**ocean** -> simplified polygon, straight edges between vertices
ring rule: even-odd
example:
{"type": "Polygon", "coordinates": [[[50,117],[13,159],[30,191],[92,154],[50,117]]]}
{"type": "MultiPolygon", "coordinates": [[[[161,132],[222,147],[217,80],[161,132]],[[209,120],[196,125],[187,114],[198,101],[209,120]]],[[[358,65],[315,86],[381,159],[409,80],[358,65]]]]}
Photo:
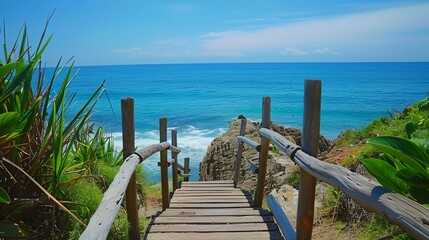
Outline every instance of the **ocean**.
{"type": "MultiPolygon", "coordinates": [[[[178,144],[182,151],[179,162],[183,163],[183,157],[191,157],[191,181],[198,180],[198,166],[212,140],[227,130],[229,124],[241,114],[255,121],[261,120],[261,104],[263,96],[271,96],[272,121],[285,126],[302,128],[303,104],[303,88],[305,79],[322,79],[322,103],[321,134],[330,139],[335,139],[340,132],[348,128],[360,128],[375,118],[399,111],[418,100],[428,96],[429,86],[429,63],[241,63],[223,64],[170,64],[148,65],[94,66],[74,67],[81,70],[70,86],[69,91],[78,93],[72,108],[79,108],[102,81],[106,80],[105,86],[107,94],[103,95],[94,112],[92,121],[102,124],[114,136],[116,148],[122,148],[120,101],[121,97],[134,97],[135,109],[136,147],[142,147],[159,141],[158,125],[160,117],[168,117],[168,129],[178,129],[178,144]]],[[[150,180],[156,182],[160,181],[159,167],[156,165],[160,158],[156,155],[144,162],[144,168],[147,172],[150,180]]]]}

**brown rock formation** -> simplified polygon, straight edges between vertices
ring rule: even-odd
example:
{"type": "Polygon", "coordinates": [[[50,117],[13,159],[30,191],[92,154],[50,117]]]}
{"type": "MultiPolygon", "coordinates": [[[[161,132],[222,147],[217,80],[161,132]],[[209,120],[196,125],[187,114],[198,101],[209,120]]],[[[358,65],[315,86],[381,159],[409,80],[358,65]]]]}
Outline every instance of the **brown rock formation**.
{"type": "MultiPolygon", "coordinates": [[[[234,171],[235,153],[237,145],[236,138],[239,134],[240,121],[236,120],[230,124],[228,131],[222,135],[214,139],[209,147],[201,165],[201,171],[200,180],[224,180],[233,179],[234,171]]],[[[290,172],[294,171],[296,167],[292,161],[280,151],[279,152],[274,146],[270,152],[270,157],[268,161],[266,184],[266,191],[268,192],[275,188],[279,188],[285,181],[290,172]]],[[[239,184],[243,189],[254,189],[256,182],[257,176],[252,174],[248,165],[244,160],[242,163],[239,184]]],[[[291,140],[299,145],[301,144],[302,134],[300,130],[293,128],[288,128],[272,123],[270,128],[291,140]]],[[[260,125],[248,120],[246,130],[245,136],[257,142],[260,142],[259,132],[260,125]]],[[[259,153],[245,145],[243,154],[244,158],[252,161],[257,164],[259,159],[259,153]]],[[[319,150],[321,153],[327,151],[331,146],[331,142],[322,136],[320,136],[319,150]]]]}

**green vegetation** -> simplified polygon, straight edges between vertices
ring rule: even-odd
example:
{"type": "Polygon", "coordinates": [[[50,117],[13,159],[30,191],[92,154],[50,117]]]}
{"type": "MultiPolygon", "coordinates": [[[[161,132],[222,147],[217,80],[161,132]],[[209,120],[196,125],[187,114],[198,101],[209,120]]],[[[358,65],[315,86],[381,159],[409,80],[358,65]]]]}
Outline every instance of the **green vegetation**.
{"type": "Polygon", "coordinates": [[[369,139],[367,143],[382,152],[378,158],[367,158],[363,161],[364,165],[373,176],[385,187],[397,193],[399,193],[424,205],[429,207],[429,125],[429,99],[425,98],[414,105],[405,109],[403,115],[407,117],[410,121],[403,125],[405,132],[410,139],[402,138],[394,136],[382,136],[369,139]]]}
{"type": "MultiPolygon", "coordinates": [[[[350,129],[342,133],[336,143],[338,147],[349,146],[356,147],[341,164],[360,173],[359,166],[363,164],[368,170],[381,184],[395,192],[400,193],[428,207],[429,191],[429,174],[428,170],[429,164],[429,98],[425,98],[415,104],[387,117],[382,117],[373,121],[365,127],[360,129],[350,129]]],[[[325,203],[325,211],[333,213],[335,219],[340,220],[347,224],[349,230],[358,233],[360,239],[374,239],[383,235],[395,234],[389,239],[411,239],[408,235],[400,231],[398,227],[391,224],[383,218],[377,215],[368,213],[342,194],[339,190],[333,188],[328,191],[328,197],[325,203]]]]}
{"type": "MultiPolygon", "coordinates": [[[[122,153],[114,151],[113,137],[106,134],[102,126],[95,127],[90,121],[92,110],[99,100],[104,90],[102,82],[93,92],[83,105],[73,115],[70,108],[76,93],[70,94],[67,90],[74,77],[73,68],[73,61],[69,60],[64,64],[59,60],[50,77],[46,76],[42,61],[42,56],[53,36],[46,37],[46,27],[36,48],[28,47],[27,30],[25,25],[11,48],[4,42],[0,65],[0,173],[1,177],[0,186],[0,239],[14,237],[47,239],[51,238],[76,239],[84,229],[83,224],[87,223],[102,199],[102,194],[112,181],[122,162],[122,153]]],[[[128,224],[125,212],[121,209],[109,236],[113,239],[127,239],[128,224]]],[[[144,169],[138,167],[139,192],[143,197],[144,169]]],[[[3,32],[5,40],[7,34],[3,32]]]]}

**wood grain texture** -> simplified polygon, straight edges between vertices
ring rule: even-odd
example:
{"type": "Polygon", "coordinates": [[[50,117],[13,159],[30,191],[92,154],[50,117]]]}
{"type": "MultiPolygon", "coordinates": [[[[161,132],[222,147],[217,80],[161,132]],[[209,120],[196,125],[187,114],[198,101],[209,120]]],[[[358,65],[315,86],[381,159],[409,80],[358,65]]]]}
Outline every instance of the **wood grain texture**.
{"type": "MultiPolygon", "coordinates": [[[[317,156],[318,152],[318,148],[320,131],[321,92],[321,80],[305,80],[304,85],[304,106],[302,146],[302,150],[312,156],[317,156]]],[[[298,200],[297,220],[296,221],[297,226],[296,229],[297,239],[301,239],[310,240],[312,235],[314,215],[315,189],[317,183],[316,178],[301,168],[300,173],[298,200]]]]}
{"type": "MultiPolygon", "coordinates": [[[[261,137],[261,148],[259,154],[258,177],[255,193],[255,206],[260,207],[262,206],[264,195],[265,187],[266,173],[268,157],[269,147],[269,141],[267,138],[261,137]]],[[[261,127],[269,129],[271,122],[271,101],[270,97],[263,97],[262,104],[262,118],[261,127]]]]}
{"type": "MultiPolygon", "coordinates": [[[[132,154],[124,161],[114,179],[105,193],[104,193],[102,201],[94,214],[91,218],[86,229],[80,237],[80,239],[105,239],[109,232],[115,218],[121,206],[122,201],[125,194],[126,188],[137,165],[140,161],[140,157],[136,154],[132,154]]],[[[167,142],[163,142],[163,143],[151,145],[136,152],[143,158],[143,160],[149,157],[155,153],[168,148],[170,144],[167,142]]]]}
{"type": "Polygon", "coordinates": [[[151,233],[170,232],[192,232],[196,233],[201,232],[199,233],[216,232],[244,232],[267,231],[278,231],[278,226],[274,223],[239,223],[237,224],[172,224],[174,225],[168,224],[160,224],[152,225],[150,229],[151,233]]]}
{"type": "Polygon", "coordinates": [[[229,232],[207,233],[202,233],[204,234],[198,233],[154,233],[149,235],[144,239],[153,240],[202,240],[200,239],[209,240],[237,240],[241,239],[250,240],[259,240],[264,239],[279,240],[283,239],[280,233],[275,231],[271,231],[267,232],[232,232],[234,233],[229,232]]]}
{"type": "MultiPolygon", "coordinates": [[[[234,187],[236,187],[239,179],[239,177],[241,166],[242,158],[243,144],[239,141],[237,141],[237,150],[235,164],[234,169],[234,176],[233,181],[234,187]]],[[[247,121],[246,119],[241,119],[240,122],[240,129],[239,136],[244,136],[245,134],[246,127],[247,121]]]]}
{"type": "Polygon", "coordinates": [[[237,140],[242,143],[244,143],[249,146],[253,149],[257,151],[259,151],[260,148],[259,143],[256,142],[251,139],[240,135],[240,136],[237,137],[237,140]]]}
{"type": "MultiPolygon", "coordinates": [[[[160,169],[161,177],[161,181],[162,203],[162,209],[164,210],[168,208],[169,204],[170,196],[169,196],[168,175],[168,169],[167,150],[165,149],[161,151],[160,152],[160,163],[161,171],[160,169]]],[[[160,118],[159,121],[159,130],[160,142],[164,142],[167,141],[167,118],[160,118]]]]}
{"type": "Polygon", "coordinates": [[[184,182],[188,182],[189,181],[190,163],[190,159],[191,158],[187,157],[185,158],[184,159],[184,168],[183,172],[184,172],[183,176],[183,180],[184,182]]]}
{"type": "Polygon", "coordinates": [[[269,194],[266,199],[267,203],[268,206],[273,214],[276,221],[283,235],[287,239],[296,239],[296,233],[294,228],[288,219],[282,208],[275,198],[272,194],[269,194]]]}
{"type": "Polygon", "coordinates": [[[242,202],[238,203],[234,202],[229,203],[219,202],[203,203],[197,202],[189,203],[191,202],[185,203],[179,203],[173,202],[175,203],[170,203],[170,208],[174,209],[174,208],[178,209],[179,208],[208,208],[212,209],[217,208],[248,208],[253,206],[253,204],[248,202],[242,202]]]}
{"type": "Polygon", "coordinates": [[[238,223],[257,223],[270,222],[270,223],[274,222],[273,216],[207,216],[205,217],[186,217],[188,218],[180,217],[168,217],[156,218],[154,222],[156,224],[174,224],[172,223],[183,224],[187,223],[192,224],[196,224],[203,223],[201,224],[218,223],[223,223],[227,224],[238,223]]]}
{"type": "Polygon", "coordinates": [[[146,231],[145,239],[181,239],[181,237],[188,239],[193,239],[199,237],[199,239],[227,239],[230,237],[236,237],[240,239],[248,233],[251,233],[250,237],[258,236],[263,239],[282,239],[278,226],[274,221],[271,213],[260,208],[255,208],[252,197],[248,192],[244,192],[234,186],[232,181],[213,181],[209,182],[194,182],[184,183],[184,187],[175,191],[170,202],[170,207],[152,220],[146,231]],[[240,235],[234,235],[233,232],[240,232],[240,235]]]}
{"type": "MultiPolygon", "coordinates": [[[[172,151],[171,154],[172,160],[173,158],[174,162],[172,162],[172,174],[173,190],[178,188],[179,184],[177,170],[178,172],[178,164],[177,166],[178,160],[178,153],[172,151]]],[[[174,128],[171,132],[171,144],[173,147],[177,147],[177,130],[175,129],[174,128]]]]}
{"type": "MultiPolygon", "coordinates": [[[[394,193],[383,187],[378,183],[363,176],[350,171],[349,169],[336,165],[327,163],[310,156],[301,150],[297,150],[292,159],[303,169],[318,179],[339,188],[346,194],[369,211],[377,213],[385,217],[417,239],[429,239],[429,209],[401,195],[394,193]]],[[[279,134],[269,130],[264,129],[259,132],[266,137],[270,138],[271,142],[277,146],[289,155],[295,151],[291,151],[291,147],[296,145],[291,143],[279,134]]]]}
{"type": "MultiPolygon", "coordinates": [[[[134,153],[135,145],[134,113],[134,98],[122,98],[121,101],[122,128],[123,148],[123,159],[125,159],[129,156],[134,153]]],[[[136,174],[134,170],[130,178],[126,191],[126,204],[127,218],[130,224],[129,235],[131,239],[139,239],[139,223],[138,214],[137,197],[136,174]]]]}

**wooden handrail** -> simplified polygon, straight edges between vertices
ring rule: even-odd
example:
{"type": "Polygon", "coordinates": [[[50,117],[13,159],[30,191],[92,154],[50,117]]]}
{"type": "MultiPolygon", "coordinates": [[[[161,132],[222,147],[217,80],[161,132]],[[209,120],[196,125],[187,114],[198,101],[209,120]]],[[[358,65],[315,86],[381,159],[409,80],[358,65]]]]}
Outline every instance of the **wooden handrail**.
{"type": "Polygon", "coordinates": [[[102,201],[94,214],[91,218],[85,230],[82,234],[79,239],[106,239],[115,218],[120,208],[125,192],[130,180],[131,176],[134,172],[137,165],[155,153],[171,148],[169,142],[163,142],[156,144],[150,145],[132,154],[125,159],[114,179],[105,193],[104,193],[102,201]]]}
{"type": "Polygon", "coordinates": [[[240,142],[245,143],[249,146],[255,150],[259,152],[261,147],[261,145],[249,138],[242,136],[238,136],[237,139],[240,142]]]}
{"type": "Polygon", "coordinates": [[[272,213],[285,239],[289,239],[293,240],[296,239],[296,235],[295,230],[291,223],[284,212],[282,208],[276,199],[272,194],[269,194],[266,199],[267,204],[272,213]]]}
{"type": "Polygon", "coordinates": [[[292,143],[276,132],[266,129],[261,129],[260,134],[267,138],[281,150],[287,154],[298,165],[308,173],[317,178],[325,182],[338,188],[366,209],[384,216],[416,239],[429,239],[429,209],[399,194],[394,193],[380,185],[376,182],[356,173],[352,172],[348,169],[340,166],[324,162],[305,153],[296,144],[292,143]]]}
{"type": "Polygon", "coordinates": [[[253,174],[258,174],[259,172],[259,167],[254,163],[250,160],[249,159],[245,159],[250,168],[250,170],[251,170],[253,174]]]}

